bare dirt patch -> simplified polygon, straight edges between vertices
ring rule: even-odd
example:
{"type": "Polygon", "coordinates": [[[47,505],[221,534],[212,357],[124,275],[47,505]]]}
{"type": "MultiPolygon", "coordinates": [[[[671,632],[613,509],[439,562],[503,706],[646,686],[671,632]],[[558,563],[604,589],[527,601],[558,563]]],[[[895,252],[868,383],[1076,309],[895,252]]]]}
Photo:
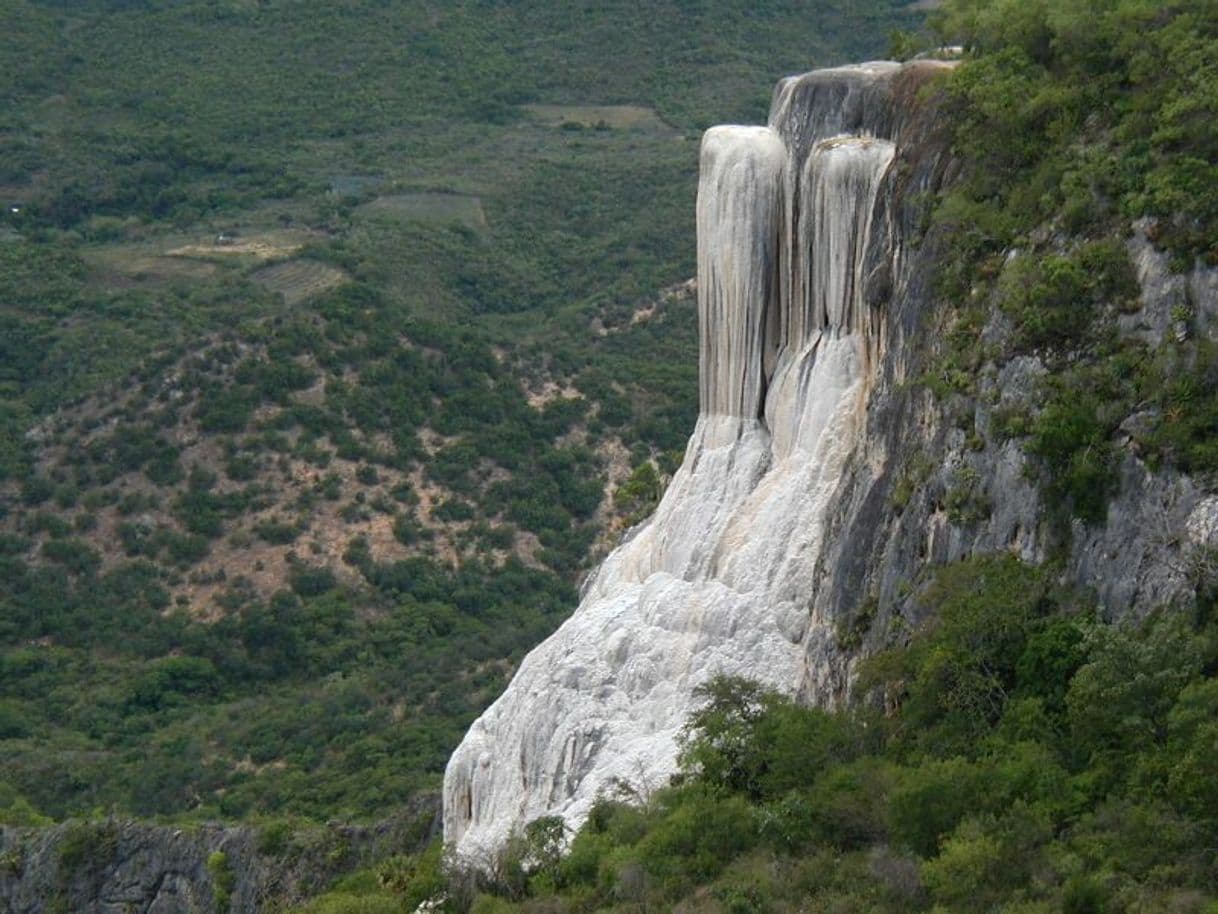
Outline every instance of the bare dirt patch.
{"type": "Polygon", "coordinates": [[[590,128],[672,130],[653,109],[641,106],[623,105],[595,106],[530,104],[525,106],[525,110],[537,121],[546,126],[576,125],[590,128]]]}
{"type": "Polygon", "coordinates": [[[540,410],[550,403],[560,399],[580,399],[583,395],[579,390],[570,384],[560,384],[552,380],[544,380],[540,385],[525,391],[527,401],[532,408],[540,410]]]}
{"type": "Polygon", "coordinates": [[[260,233],[247,236],[221,234],[208,241],[182,245],[166,252],[169,256],[176,257],[214,259],[227,259],[244,257],[264,261],[289,257],[301,249],[310,237],[307,233],[298,231],[260,233]]]}

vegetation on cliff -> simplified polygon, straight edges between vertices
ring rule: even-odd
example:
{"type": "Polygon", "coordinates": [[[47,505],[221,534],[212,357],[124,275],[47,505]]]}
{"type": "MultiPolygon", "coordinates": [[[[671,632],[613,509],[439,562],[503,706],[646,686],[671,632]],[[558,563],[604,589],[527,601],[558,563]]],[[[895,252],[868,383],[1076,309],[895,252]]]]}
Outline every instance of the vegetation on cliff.
{"type": "Polygon", "coordinates": [[[1117,440],[1123,432],[1146,463],[1180,469],[1212,487],[1218,471],[1218,366],[1212,341],[1199,328],[1206,317],[1191,285],[1185,283],[1171,309],[1169,329],[1146,331],[1126,242],[1133,228],[1169,254],[1175,271],[1218,264],[1218,137],[1211,127],[1218,115],[1218,72],[1214,64],[1218,19],[1213,3],[1080,0],[1066,3],[958,2],[946,4],[938,23],[941,35],[966,42],[970,57],[949,82],[945,111],[955,124],[955,149],[965,165],[961,182],[938,207],[935,219],[951,235],[953,248],[944,270],[941,295],[950,314],[949,344],[929,382],[943,395],[974,394],[977,375],[986,364],[1032,355],[1047,368],[1035,406],[1003,415],[1003,435],[1020,439],[1037,461],[1043,492],[1064,516],[1100,524],[1119,485],[1117,440]]]}
{"type": "MultiPolygon", "coordinates": [[[[941,569],[922,599],[935,621],[864,665],[859,689],[876,699],[848,712],[829,713],[793,703],[743,680],[717,680],[704,690],[705,706],[689,722],[679,778],[646,794],[604,798],[578,833],[564,836],[561,820],[535,821],[505,850],[490,877],[477,882],[454,872],[443,882],[438,854],[381,869],[413,872],[417,881],[365,880],[362,897],[371,910],[399,910],[406,892],[445,888],[449,909],[482,912],[638,911],[729,912],[1000,912],[1214,911],[1218,889],[1212,849],[1218,833],[1214,748],[1218,733],[1218,617],[1212,592],[1194,613],[1163,613],[1136,630],[1106,626],[1085,599],[1053,587],[1050,574],[1009,557],[985,557],[941,569]]],[[[348,911],[331,895],[309,910],[348,911]]],[[[350,882],[339,894],[361,897],[350,882]]]]}

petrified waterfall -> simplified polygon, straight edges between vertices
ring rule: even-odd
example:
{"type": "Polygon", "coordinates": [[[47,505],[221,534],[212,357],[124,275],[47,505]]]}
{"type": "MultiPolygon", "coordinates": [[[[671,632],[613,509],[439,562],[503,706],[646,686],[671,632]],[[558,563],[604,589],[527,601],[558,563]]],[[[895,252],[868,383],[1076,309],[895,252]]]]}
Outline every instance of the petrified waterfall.
{"type": "Polygon", "coordinates": [[[814,72],[779,83],[768,127],[714,127],[703,136],[697,208],[701,411],[683,461],[654,515],[609,556],[592,580],[572,618],[526,658],[505,693],[475,722],[448,764],[444,787],[445,838],[469,861],[485,861],[513,829],[543,815],[561,815],[574,825],[582,821],[598,795],[623,782],[642,792],[662,786],[674,769],[678,735],[694,706],[693,690],[717,674],[743,675],[791,693],[807,678],[808,607],[817,587],[827,516],[864,427],[868,392],[881,349],[885,297],[902,276],[900,234],[881,202],[901,143],[901,65],[880,63],[814,72]]]}

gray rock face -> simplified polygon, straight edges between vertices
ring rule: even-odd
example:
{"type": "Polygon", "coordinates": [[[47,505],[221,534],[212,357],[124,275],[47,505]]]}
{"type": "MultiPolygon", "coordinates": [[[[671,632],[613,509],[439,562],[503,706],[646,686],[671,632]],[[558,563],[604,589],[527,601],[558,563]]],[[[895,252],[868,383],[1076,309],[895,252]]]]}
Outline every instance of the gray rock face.
{"type": "MultiPolygon", "coordinates": [[[[76,912],[170,914],[213,911],[215,887],[207,866],[208,855],[221,851],[236,869],[255,856],[253,832],[244,829],[204,828],[194,831],[115,821],[70,823],[47,829],[26,830],[5,827],[0,833],[0,897],[5,911],[21,914],[60,910],[76,912]]],[[[234,910],[256,911],[254,881],[247,872],[234,871],[241,876],[233,896],[234,910]]]]}
{"type": "Polygon", "coordinates": [[[1120,327],[1123,333],[1140,338],[1153,345],[1158,344],[1175,331],[1176,316],[1189,306],[1189,285],[1187,277],[1170,270],[1168,257],[1156,249],[1148,236],[1151,221],[1143,219],[1135,223],[1135,230],[1126,245],[1141,287],[1140,310],[1120,317],[1120,327]]]}
{"type": "MultiPolygon", "coordinates": [[[[929,288],[938,262],[938,240],[933,233],[922,239],[903,291],[889,301],[883,359],[866,409],[866,426],[833,507],[820,568],[821,584],[811,596],[811,625],[827,634],[806,641],[809,651],[799,694],[807,701],[830,705],[846,699],[859,660],[920,622],[916,594],[936,565],[980,554],[1009,550],[1029,562],[1042,563],[1051,555],[1061,561],[1062,581],[1092,595],[1109,619],[1138,619],[1157,607],[1192,601],[1200,578],[1213,570],[1218,543],[1218,502],[1193,480],[1166,468],[1152,472],[1136,455],[1137,429],[1154,418],[1147,413],[1129,416],[1115,440],[1124,450],[1119,469],[1120,483],[1103,524],[1089,527],[1075,520],[1066,537],[1053,524],[1054,506],[1044,502],[1037,486],[1038,469],[1017,440],[1004,440],[994,432],[994,416],[1013,407],[1036,411],[1040,380],[1047,371],[1036,357],[1022,356],[983,367],[974,399],[956,395],[940,400],[907,380],[927,374],[933,367],[934,339],[926,337],[934,318],[929,288]],[[860,606],[868,607],[865,630],[845,647],[840,636],[858,622],[860,606]]],[[[1199,265],[1187,273],[1172,273],[1167,255],[1154,248],[1147,236],[1148,224],[1136,224],[1128,248],[1141,285],[1139,312],[1117,317],[1119,333],[1155,344],[1177,338],[1179,318],[1187,315],[1188,332],[1218,335],[1218,270],[1199,265]]],[[[982,334],[997,339],[1004,333],[998,311],[982,334]]],[[[890,204],[909,215],[909,201],[893,198],[890,204]]]]}
{"type": "Polygon", "coordinates": [[[1218,269],[1198,263],[1190,270],[1181,272],[1172,269],[1170,256],[1155,247],[1151,239],[1155,224],[1153,219],[1143,218],[1135,222],[1127,246],[1141,289],[1139,310],[1121,316],[1118,322],[1120,330],[1126,335],[1139,338],[1153,345],[1172,338],[1182,342],[1195,331],[1210,339],[1218,339],[1218,269]]]}
{"type": "Polygon", "coordinates": [[[49,828],[0,827],[0,910],[7,914],[238,914],[253,914],[300,901],[322,890],[334,877],[392,853],[408,852],[422,845],[439,830],[437,797],[418,797],[399,817],[376,826],[333,826],[288,834],[282,841],[270,842],[256,828],[209,825],[182,828],[116,820],[66,823],[49,828]],[[231,888],[219,884],[231,880],[231,888]]]}

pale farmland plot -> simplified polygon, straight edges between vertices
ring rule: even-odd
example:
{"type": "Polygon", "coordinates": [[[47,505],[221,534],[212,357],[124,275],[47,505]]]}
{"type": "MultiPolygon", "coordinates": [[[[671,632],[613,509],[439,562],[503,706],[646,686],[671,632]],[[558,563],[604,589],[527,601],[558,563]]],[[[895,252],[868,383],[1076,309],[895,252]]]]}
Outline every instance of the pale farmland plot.
{"type": "Polygon", "coordinates": [[[420,222],[445,225],[456,224],[477,230],[485,228],[487,224],[486,215],[480,198],[476,196],[437,192],[416,192],[381,196],[357,208],[357,213],[366,216],[392,219],[405,222],[420,222]]]}

